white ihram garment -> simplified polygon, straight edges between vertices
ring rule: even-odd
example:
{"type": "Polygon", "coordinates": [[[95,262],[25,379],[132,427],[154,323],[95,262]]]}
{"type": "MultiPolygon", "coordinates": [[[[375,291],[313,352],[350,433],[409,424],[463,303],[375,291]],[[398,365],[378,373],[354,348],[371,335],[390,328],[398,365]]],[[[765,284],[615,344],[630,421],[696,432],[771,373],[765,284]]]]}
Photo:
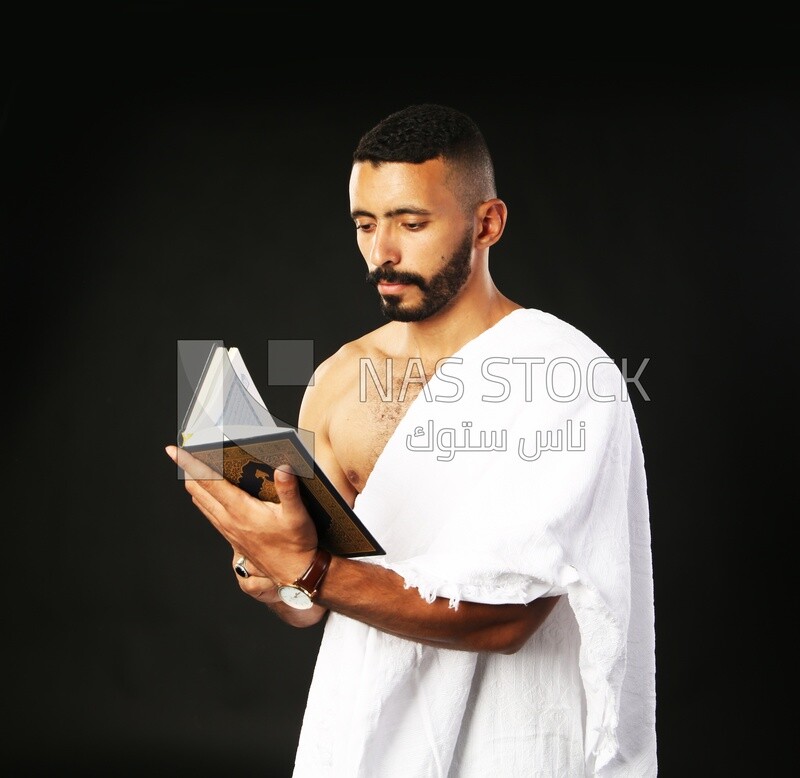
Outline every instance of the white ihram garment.
{"type": "Polygon", "coordinates": [[[312,682],[297,753],[294,778],[505,778],[509,776],[654,776],[656,772],[654,623],[649,518],[643,457],[635,419],[620,372],[599,348],[575,328],[540,310],[516,310],[454,354],[414,401],[384,449],[354,507],[388,553],[361,561],[393,569],[427,601],[444,596],[454,608],[461,600],[495,604],[528,602],[541,595],[564,593],[554,611],[522,649],[511,655],[434,648],[392,636],[336,613],[329,614],[312,682]]]}

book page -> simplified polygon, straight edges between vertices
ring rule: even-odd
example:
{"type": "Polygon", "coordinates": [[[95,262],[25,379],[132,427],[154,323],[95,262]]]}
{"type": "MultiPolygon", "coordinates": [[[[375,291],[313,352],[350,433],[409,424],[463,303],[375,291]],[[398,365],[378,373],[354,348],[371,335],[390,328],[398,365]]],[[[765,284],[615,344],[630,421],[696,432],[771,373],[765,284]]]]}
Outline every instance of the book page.
{"type": "Polygon", "coordinates": [[[184,441],[199,429],[215,425],[215,420],[221,416],[222,405],[218,399],[221,393],[219,388],[222,380],[222,364],[225,351],[224,347],[217,346],[209,353],[198,384],[195,388],[180,431],[182,437],[184,441]]]}
{"type": "Polygon", "coordinates": [[[228,354],[232,368],[244,387],[266,411],[271,426],[276,426],[273,419],[269,413],[265,403],[258,390],[246,366],[238,348],[232,347],[228,349],[228,354]]]}
{"type": "Polygon", "coordinates": [[[219,345],[210,355],[207,364],[195,393],[185,427],[182,431],[182,443],[217,440],[221,441],[226,427],[239,430],[243,428],[259,428],[263,431],[278,428],[276,422],[267,409],[237,348],[228,349],[219,345]]]}
{"type": "Polygon", "coordinates": [[[229,349],[223,362],[223,389],[221,414],[216,424],[222,428],[229,426],[259,426],[273,429],[276,425],[271,415],[265,406],[253,384],[252,379],[237,349],[233,355],[238,365],[238,370],[230,358],[231,354],[229,349]]]}

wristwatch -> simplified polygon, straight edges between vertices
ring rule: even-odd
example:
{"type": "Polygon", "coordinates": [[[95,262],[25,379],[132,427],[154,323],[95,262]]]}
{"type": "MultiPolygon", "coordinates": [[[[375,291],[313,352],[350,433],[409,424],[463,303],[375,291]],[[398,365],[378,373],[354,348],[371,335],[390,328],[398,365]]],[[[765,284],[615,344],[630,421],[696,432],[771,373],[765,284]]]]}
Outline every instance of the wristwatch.
{"type": "Polygon", "coordinates": [[[330,552],[319,547],[308,569],[297,580],[290,584],[280,584],[277,588],[277,593],[285,604],[296,609],[310,609],[314,603],[314,598],[328,569],[332,557],[330,552]]]}

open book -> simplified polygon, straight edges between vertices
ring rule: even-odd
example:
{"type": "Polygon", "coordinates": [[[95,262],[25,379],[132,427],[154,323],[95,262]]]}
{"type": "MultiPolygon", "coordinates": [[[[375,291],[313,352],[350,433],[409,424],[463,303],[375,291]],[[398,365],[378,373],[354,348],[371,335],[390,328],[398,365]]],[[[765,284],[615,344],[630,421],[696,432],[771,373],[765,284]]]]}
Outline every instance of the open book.
{"type": "Polygon", "coordinates": [[[226,479],[259,499],[278,502],[273,479],[274,468],[288,463],[298,477],[302,499],[316,526],[320,545],[337,555],[351,557],[379,555],[385,552],[318,465],[313,456],[313,435],[309,432],[278,423],[269,412],[254,383],[238,349],[214,345],[196,387],[179,432],[178,444],[208,465],[226,479]]]}

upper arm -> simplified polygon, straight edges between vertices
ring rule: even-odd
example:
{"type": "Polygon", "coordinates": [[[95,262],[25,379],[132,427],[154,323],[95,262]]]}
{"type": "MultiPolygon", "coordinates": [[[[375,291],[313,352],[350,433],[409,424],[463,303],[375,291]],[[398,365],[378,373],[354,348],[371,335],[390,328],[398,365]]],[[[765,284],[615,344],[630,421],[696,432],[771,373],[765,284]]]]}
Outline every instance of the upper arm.
{"type": "Polygon", "coordinates": [[[342,395],[341,362],[339,351],[322,363],[316,370],[304,394],[299,413],[298,427],[313,433],[313,455],[317,463],[346,501],[352,506],[356,495],[356,491],[346,476],[333,450],[330,439],[330,414],[336,399],[342,395]]]}

